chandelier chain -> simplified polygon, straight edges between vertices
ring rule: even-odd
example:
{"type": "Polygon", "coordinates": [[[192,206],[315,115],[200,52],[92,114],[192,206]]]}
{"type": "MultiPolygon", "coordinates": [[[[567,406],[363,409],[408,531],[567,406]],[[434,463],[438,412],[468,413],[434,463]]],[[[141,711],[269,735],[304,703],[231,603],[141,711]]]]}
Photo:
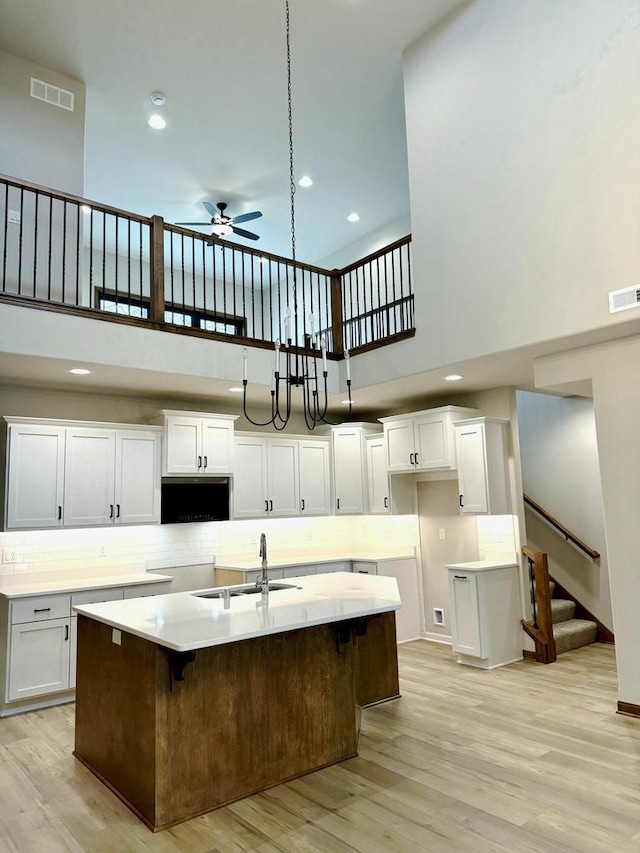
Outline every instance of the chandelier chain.
{"type": "Polygon", "coordinates": [[[295,274],[296,248],[295,225],[295,190],[293,136],[292,106],[291,65],[290,32],[290,15],[289,0],[285,0],[286,22],[286,48],[287,70],[287,92],[288,114],[289,154],[290,201],[291,231],[292,259],[294,263],[294,276],[295,274]]]}

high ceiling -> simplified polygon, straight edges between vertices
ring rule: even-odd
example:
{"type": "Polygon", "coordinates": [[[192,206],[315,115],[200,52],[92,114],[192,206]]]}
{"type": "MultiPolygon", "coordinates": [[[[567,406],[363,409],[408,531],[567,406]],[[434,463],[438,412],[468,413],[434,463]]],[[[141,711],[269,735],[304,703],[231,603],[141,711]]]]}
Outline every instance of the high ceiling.
{"type": "MultiPolygon", "coordinates": [[[[247,227],[260,235],[259,248],[284,255],[291,254],[284,0],[0,0],[0,49],[86,83],[85,197],[145,215],[162,215],[168,222],[208,220],[201,201],[227,201],[231,215],[260,209],[264,216],[247,227]],[[152,131],[146,120],[155,109],[149,97],[157,90],[167,97],[161,112],[168,123],[164,131],[152,131]]],[[[300,259],[315,264],[391,223],[391,236],[403,236],[410,226],[402,76],[402,50],[464,2],[459,0],[290,0],[293,124],[296,179],[307,173],[314,179],[314,187],[296,192],[296,253],[300,259]],[[362,218],[353,225],[345,218],[355,210],[362,218]]]]}

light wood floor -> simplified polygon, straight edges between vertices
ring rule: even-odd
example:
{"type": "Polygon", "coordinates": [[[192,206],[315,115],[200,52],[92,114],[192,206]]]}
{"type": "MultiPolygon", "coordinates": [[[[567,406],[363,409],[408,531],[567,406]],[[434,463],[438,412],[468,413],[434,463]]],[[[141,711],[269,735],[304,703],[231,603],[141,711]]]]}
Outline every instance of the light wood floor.
{"type": "Polygon", "coordinates": [[[359,757],[153,835],[72,756],[74,715],[73,704],[0,720],[0,852],[39,853],[78,851],[109,853],[185,851],[223,853],[287,851],[392,853],[436,853],[502,851],[506,853],[623,853],[640,850],[640,721],[618,715],[614,649],[597,644],[563,655],[556,664],[547,667],[524,662],[488,672],[457,665],[449,647],[418,641],[400,647],[402,698],[365,711],[359,757]]]}

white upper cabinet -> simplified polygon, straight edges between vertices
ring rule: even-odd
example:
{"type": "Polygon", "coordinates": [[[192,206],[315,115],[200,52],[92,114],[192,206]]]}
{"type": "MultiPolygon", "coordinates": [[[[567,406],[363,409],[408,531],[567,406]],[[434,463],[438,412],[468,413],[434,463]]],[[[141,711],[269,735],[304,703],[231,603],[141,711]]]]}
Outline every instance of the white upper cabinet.
{"type": "Polygon", "coordinates": [[[161,429],[147,426],[102,424],[24,419],[5,418],[8,422],[8,468],[6,504],[6,529],[160,523],[160,463],[161,429]]]}
{"type": "Polygon", "coordinates": [[[331,511],[331,491],[330,468],[331,451],[330,438],[315,438],[299,441],[299,488],[300,514],[306,516],[328,515],[331,511]]]}
{"type": "Polygon", "coordinates": [[[150,428],[107,429],[88,427],[67,427],[65,466],[65,492],[63,517],[65,526],[95,526],[113,524],[135,524],[158,523],[160,519],[160,433],[150,428]]]}
{"type": "Polygon", "coordinates": [[[7,494],[5,498],[5,529],[49,528],[62,526],[65,430],[61,425],[42,425],[32,422],[28,424],[18,423],[9,423],[7,457],[7,494]]]}
{"type": "Polygon", "coordinates": [[[510,513],[506,435],[507,420],[481,417],[455,423],[455,438],[457,451],[460,504],[462,514],[488,514],[497,515],[510,513]]]}
{"type": "Polygon", "coordinates": [[[385,443],[383,435],[366,436],[366,454],[369,509],[370,514],[384,514],[390,512],[389,478],[387,471],[385,443]]]}
{"type": "Polygon", "coordinates": [[[160,421],[165,425],[165,448],[163,458],[163,474],[170,475],[215,476],[234,474],[234,422],[237,416],[163,410],[160,414],[160,421]]]}
{"type": "Polygon", "coordinates": [[[332,429],[335,494],[335,514],[364,514],[367,510],[366,465],[365,456],[365,437],[375,428],[368,424],[356,423],[337,426],[332,429]]]}
{"type": "Polygon", "coordinates": [[[453,421],[474,415],[475,410],[452,406],[445,406],[420,412],[380,419],[383,424],[386,453],[386,464],[388,473],[436,470],[455,470],[456,462],[453,421]]]}
{"type": "Polygon", "coordinates": [[[254,435],[237,435],[235,441],[235,457],[236,463],[233,487],[234,518],[244,518],[294,516],[299,514],[299,477],[298,442],[294,439],[277,438],[273,439],[256,434],[254,435]]]}

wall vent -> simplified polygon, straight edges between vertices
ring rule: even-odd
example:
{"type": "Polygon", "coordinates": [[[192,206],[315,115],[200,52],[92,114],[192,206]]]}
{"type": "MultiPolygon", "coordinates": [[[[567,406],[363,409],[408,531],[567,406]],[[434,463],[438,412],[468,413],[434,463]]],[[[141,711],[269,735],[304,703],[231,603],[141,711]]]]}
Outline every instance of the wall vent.
{"type": "Polygon", "coordinates": [[[31,97],[41,100],[69,111],[74,111],[74,93],[32,77],[30,83],[30,93],[31,97]]]}
{"type": "Polygon", "coordinates": [[[610,313],[614,313],[636,307],[640,306],[640,285],[633,286],[609,292],[609,309],[610,313]]]}

